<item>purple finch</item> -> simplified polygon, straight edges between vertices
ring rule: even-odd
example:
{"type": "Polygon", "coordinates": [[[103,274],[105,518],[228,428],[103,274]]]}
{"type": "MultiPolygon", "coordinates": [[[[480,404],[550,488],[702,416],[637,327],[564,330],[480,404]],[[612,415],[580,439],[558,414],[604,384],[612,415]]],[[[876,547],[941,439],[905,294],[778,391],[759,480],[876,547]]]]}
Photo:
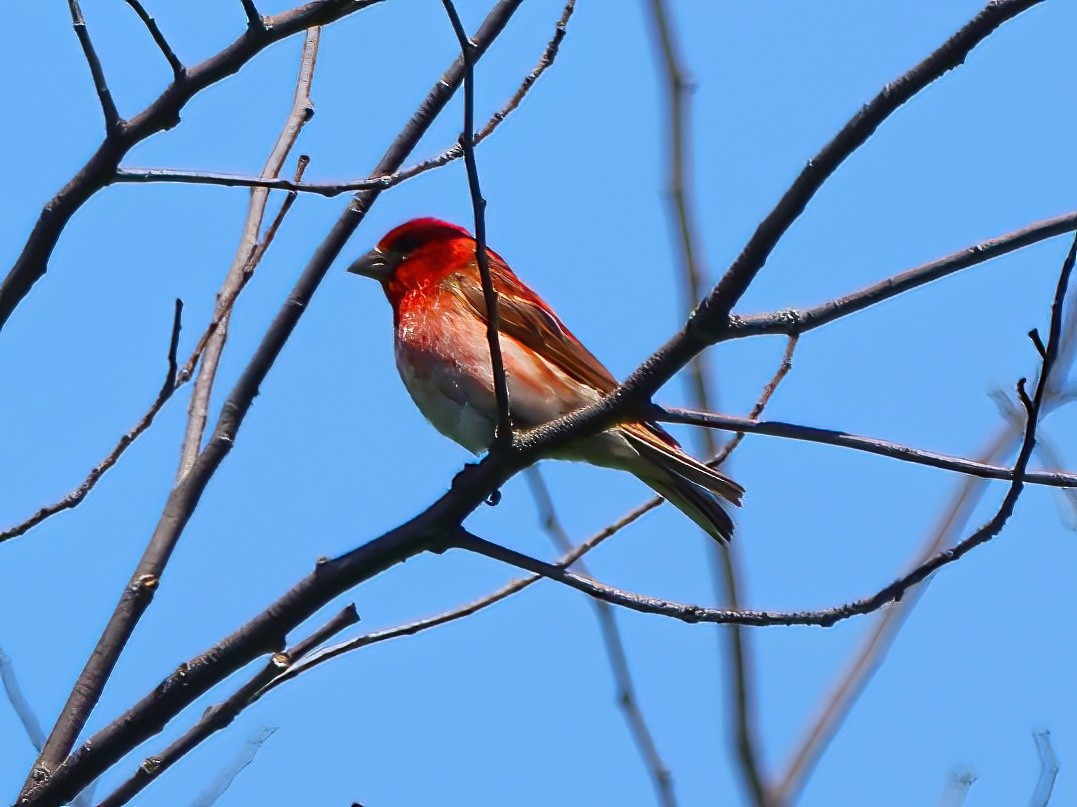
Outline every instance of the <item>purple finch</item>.
{"type": "MultiPolygon", "coordinates": [[[[420,218],[393,229],[372,250],[349,267],[349,271],[379,280],[393,309],[396,363],[403,382],[418,408],[438,431],[476,454],[491,445],[498,417],[486,326],[487,314],[476,256],[476,241],[464,228],[432,218],[420,218]]],[[[598,401],[619,386],[614,377],[576,338],[538,295],[522,283],[498,254],[487,249],[488,261],[499,304],[499,333],[509,395],[511,420],[516,427],[533,428],[598,401]]],[[[738,505],[744,490],[739,484],[686,454],[669,434],[657,424],[631,420],[555,449],[549,456],[628,471],[656,491],[716,539],[727,542],[734,526],[718,497],[738,505]]]]}

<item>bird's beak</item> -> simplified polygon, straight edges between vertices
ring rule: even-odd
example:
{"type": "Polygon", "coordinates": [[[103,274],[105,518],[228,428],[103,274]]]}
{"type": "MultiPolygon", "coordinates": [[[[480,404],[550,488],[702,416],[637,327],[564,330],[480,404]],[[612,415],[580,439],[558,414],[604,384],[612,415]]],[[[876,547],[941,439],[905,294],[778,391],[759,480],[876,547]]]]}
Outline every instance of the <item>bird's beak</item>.
{"type": "Polygon", "coordinates": [[[384,253],[375,248],[358,259],[348,267],[347,272],[368,277],[383,283],[393,271],[393,264],[384,253]]]}

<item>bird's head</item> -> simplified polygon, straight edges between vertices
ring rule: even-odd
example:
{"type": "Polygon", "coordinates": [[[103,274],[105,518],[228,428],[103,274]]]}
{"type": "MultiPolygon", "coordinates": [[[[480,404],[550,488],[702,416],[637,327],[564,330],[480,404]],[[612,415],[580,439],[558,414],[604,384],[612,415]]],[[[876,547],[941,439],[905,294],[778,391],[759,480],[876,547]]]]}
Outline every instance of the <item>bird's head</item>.
{"type": "Polygon", "coordinates": [[[359,258],[348,268],[349,272],[377,280],[388,290],[389,286],[402,284],[409,285],[420,281],[446,264],[446,258],[460,248],[474,250],[474,239],[465,228],[436,218],[418,218],[400,225],[389,232],[379,241],[374,249],[359,258]],[[408,271],[399,271],[405,266],[408,271]]]}

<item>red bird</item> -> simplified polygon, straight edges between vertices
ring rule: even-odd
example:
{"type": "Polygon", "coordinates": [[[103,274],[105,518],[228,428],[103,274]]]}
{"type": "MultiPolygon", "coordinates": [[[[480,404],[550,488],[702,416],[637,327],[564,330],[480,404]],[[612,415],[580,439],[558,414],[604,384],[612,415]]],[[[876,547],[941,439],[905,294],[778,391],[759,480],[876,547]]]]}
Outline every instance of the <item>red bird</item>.
{"type": "MultiPolygon", "coordinates": [[[[440,432],[478,455],[491,444],[498,416],[486,330],[487,314],[476,257],[476,241],[464,228],[433,218],[420,218],[398,226],[382,238],[376,248],[359,259],[347,270],[379,281],[393,309],[396,363],[402,380],[419,410],[440,432]]],[[[619,386],[614,377],[573,335],[542,299],[522,283],[498,254],[486,250],[494,287],[499,295],[500,344],[506,373],[512,423],[517,427],[533,428],[598,401],[619,386]]],[[[683,452],[673,437],[655,423],[624,422],[604,432],[557,449],[550,456],[628,471],[659,493],[715,538],[727,542],[734,526],[718,497],[738,505],[744,490],[739,484],[683,452]]]]}

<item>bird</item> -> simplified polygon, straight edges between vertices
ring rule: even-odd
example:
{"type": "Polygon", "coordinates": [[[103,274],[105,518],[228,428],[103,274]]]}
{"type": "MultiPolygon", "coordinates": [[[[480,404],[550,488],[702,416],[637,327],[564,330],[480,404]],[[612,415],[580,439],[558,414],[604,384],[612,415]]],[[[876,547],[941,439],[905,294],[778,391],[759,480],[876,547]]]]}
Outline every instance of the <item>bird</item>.
{"type": "MultiPolygon", "coordinates": [[[[347,268],[349,272],[379,281],[393,311],[395,361],[402,380],[416,407],[438,431],[478,456],[493,443],[498,415],[487,329],[487,311],[477,259],[477,242],[466,228],[435,218],[416,218],[394,228],[347,268]]],[[[514,428],[531,429],[599,401],[619,386],[614,376],[572,333],[546,303],[518,277],[500,255],[486,247],[489,270],[498,301],[499,338],[509,397],[509,415],[514,428]]],[[[731,540],[734,523],[720,500],[739,506],[745,489],[729,477],[686,454],[672,436],[655,422],[631,420],[552,450],[547,456],[627,471],[658,493],[719,542],[731,540]]]]}

